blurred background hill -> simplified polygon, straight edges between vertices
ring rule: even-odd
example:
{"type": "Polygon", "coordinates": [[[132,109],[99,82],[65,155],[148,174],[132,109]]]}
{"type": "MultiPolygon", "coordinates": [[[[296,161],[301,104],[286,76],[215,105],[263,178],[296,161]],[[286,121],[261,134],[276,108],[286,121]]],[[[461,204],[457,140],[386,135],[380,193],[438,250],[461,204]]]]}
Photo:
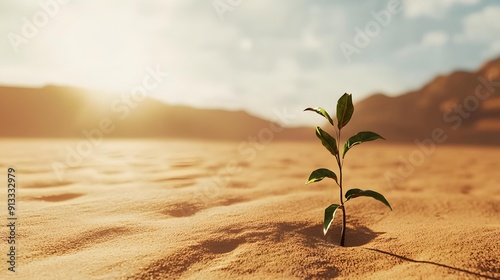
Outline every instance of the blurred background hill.
{"type": "Polygon", "coordinates": [[[500,144],[500,58],[486,63],[475,72],[468,72],[458,70],[446,75],[439,75],[420,88],[394,97],[389,97],[380,93],[372,95],[356,104],[354,117],[346,130],[353,134],[357,130],[372,130],[378,132],[389,140],[404,142],[418,139],[431,138],[433,129],[443,129],[448,137],[447,143],[500,144]]]}
{"type": "MultiPolygon", "coordinates": [[[[48,86],[41,88],[0,87],[0,137],[82,137],[82,130],[90,130],[98,128],[103,119],[109,120],[115,128],[107,137],[161,137],[226,140],[245,140],[260,133],[265,137],[281,140],[315,140],[312,127],[281,127],[278,119],[271,121],[251,115],[244,111],[232,111],[217,109],[202,109],[176,105],[169,105],[162,101],[150,98],[137,102],[128,103],[122,100],[125,95],[113,95],[71,87],[48,86]]],[[[431,137],[432,129],[441,128],[447,133],[450,143],[500,144],[500,58],[486,63],[475,72],[455,71],[449,74],[437,76],[419,89],[391,97],[378,93],[356,103],[355,114],[344,135],[349,135],[361,130],[372,130],[378,132],[390,141],[407,142],[431,137]]],[[[286,111],[295,116],[308,113],[286,111]]],[[[334,115],[333,108],[327,108],[334,115]]]]}

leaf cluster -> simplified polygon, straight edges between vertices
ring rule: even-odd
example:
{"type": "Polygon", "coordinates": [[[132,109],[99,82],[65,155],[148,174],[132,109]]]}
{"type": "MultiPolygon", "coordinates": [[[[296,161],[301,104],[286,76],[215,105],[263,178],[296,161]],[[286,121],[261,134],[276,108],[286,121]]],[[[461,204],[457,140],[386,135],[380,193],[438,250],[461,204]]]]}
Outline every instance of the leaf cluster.
{"type": "Polygon", "coordinates": [[[341,151],[339,146],[341,131],[350,121],[354,112],[354,107],[351,94],[346,93],[337,101],[336,113],[337,125],[326,110],[320,107],[311,108],[307,108],[303,111],[312,111],[324,117],[334,128],[337,138],[334,137],[317,125],[315,130],[317,138],[319,138],[323,146],[335,157],[339,170],[339,176],[334,172],[326,168],[320,168],[313,171],[307,180],[306,184],[318,182],[326,178],[332,178],[340,188],[340,204],[332,204],[325,209],[324,224],[323,228],[325,236],[333,221],[335,214],[338,209],[344,210],[344,203],[353,199],[361,196],[371,197],[381,202],[392,210],[392,208],[389,203],[382,194],[371,190],[363,190],[355,188],[348,190],[345,194],[345,202],[342,197],[342,170],[343,162],[347,152],[355,146],[365,142],[373,141],[379,139],[386,139],[376,133],[369,131],[362,131],[350,137],[344,144],[341,151]]]}

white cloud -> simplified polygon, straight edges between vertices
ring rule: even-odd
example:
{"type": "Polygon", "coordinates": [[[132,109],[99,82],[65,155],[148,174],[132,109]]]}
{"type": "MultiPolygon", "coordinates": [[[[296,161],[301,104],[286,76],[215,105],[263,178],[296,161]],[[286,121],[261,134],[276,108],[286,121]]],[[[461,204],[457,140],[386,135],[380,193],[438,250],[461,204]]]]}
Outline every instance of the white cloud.
{"type": "Polygon", "coordinates": [[[437,48],[445,46],[449,40],[449,35],[442,31],[430,31],[423,35],[423,36],[419,43],[414,45],[410,45],[396,52],[396,56],[401,57],[407,56],[419,52],[431,49],[432,48],[437,48]]]}
{"type": "MultiPolygon", "coordinates": [[[[288,111],[300,112],[304,107],[324,104],[325,99],[333,105],[341,92],[351,91],[358,100],[378,90],[395,93],[421,84],[423,80],[436,71],[435,66],[414,70],[392,54],[406,55],[429,51],[438,56],[447,51],[449,36],[441,29],[443,24],[452,24],[457,21],[456,14],[451,14],[433,27],[423,24],[417,26],[408,34],[408,24],[415,24],[409,17],[439,16],[455,5],[473,5],[477,0],[414,0],[407,5],[407,18],[398,17],[375,43],[362,50],[358,60],[348,66],[338,47],[340,42],[354,38],[353,27],[372,19],[370,13],[374,6],[366,5],[362,11],[359,6],[340,1],[316,1],[314,5],[307,1],[265,0],[246,1],[225,14],[225,21],[220,21],[211,1],[179,0],[124,1],[114,0],[105,1],[71,1],[32,39],[15,55],[5,35],[0,42],[0,83],[41,85],[49,83],[66,84],[120,92],[128,91],[142,79],[145,65],[157,65],[170,74],[166,82],[152,94],[170,103],[180,103],[194,106],[241,109],[271,118],[273,110],[287,105],[288,111]],[[398,52],[398,48],[416,40],[415,43],[398,52]],[[415,34],[424,34],[420,39],[415,34]]],[[[495,19],[500,17],[496,8],[490,8],[470,16],[464,22],[463,38],[483,42],[476,45],[468,45],[471,54],[479,53],[484,49],[497,53],[500,48],[498,25],[495,19]]],[[[39,9],[38,2],[14,1],[8,4],[0,1],[0,35],[11,31],[20,32],[23,17],[31,17],[39,9]]],[[[452,63],[459,63],[462,57],[457,57],[452,63]]],[[[450,69],[457,66],[447,62],[450,69]]]]}
{"type": "Polygon", "coordinates": [[[304,47],[310,49],[319,49],[324,46],[323,45],[320,38],[319,38],[310,32],[308,31],[304,31],[302,35],[302,42],[304,47]]]}
{"type": "Polygon", "coordinates": [[[439,18],[445,15],[449,9],[456,5],[466,5],[470,6],[479,3],[479,0],[405,0],[405,10],[404,12],[406,17],[411,18],[426,17],[430,17],[439,18]]]}
{"type": "Polygon", "coordinates": [[[445,45],[448,41],[449,37],[448,34],[445,33],[441,31],[432,31],[425,34],[424,35],[422,39],[421,46],[426,47],[437,47],[445,45]]]}
{"type": "Polygon", "coordinates": [[[487,52],[493,54],[500,54],[500,40],[498,40],[494,42],[490,45],[490,47],[487,52]]]}
{"type": "Polygon", "coordinates": [[[239,43],[241,49],[245,51],[251,51],[253,47],[253,41],[251,39],[245,38],[243,39],[241,39],[239,43]]]}
{"type": "Polygon", "coordinates": [[[473,14],[467,16],[463,21],[463,28],[464,26],[463,34],[466,39],[473,40],[479,40],[492,41],[495,39],[497,39],[500,33],[500,6],[489,6],[491,7],[486,7],[482,10],[473,14]]]}
{"type": "Polygon", "coordinates": [[[471,14],[464,18],[463,23],[463,31],[455,36],[454,40],[456,44],[466,43],[481,44],[486,46],[482,52],[483,57],[496,56],[500,54],[500,41],[498,37],[500,33],[500,21],[498,20],[500,17],[500,6],[489,6],[478,12],[471,14]]]}

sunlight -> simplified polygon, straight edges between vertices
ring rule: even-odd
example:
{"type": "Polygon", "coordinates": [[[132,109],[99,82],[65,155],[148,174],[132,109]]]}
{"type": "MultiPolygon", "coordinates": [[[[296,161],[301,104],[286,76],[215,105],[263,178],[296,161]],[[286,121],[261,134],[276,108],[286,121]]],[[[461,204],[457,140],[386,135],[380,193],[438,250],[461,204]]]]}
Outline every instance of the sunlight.
{"type": "Polygon", "coordinates": [[[46,54],[44,59],[56,68],[65,70],[60,78],[65,84],[69,84],[107,91],[123,91],[128,89],[142,78],[145,66],[148,62],[147,38],[140,28],[126,17],[126,13],[120,14],[111,14],[92,10],[93,15],[92,19],[74,20],[74,13],[64,13],[54,20],[66,21],[72,24],[56,24],[53,29],[48,30],[46,40],[51,42],[48,49],[47,45],[36,50],[46,54]]]}

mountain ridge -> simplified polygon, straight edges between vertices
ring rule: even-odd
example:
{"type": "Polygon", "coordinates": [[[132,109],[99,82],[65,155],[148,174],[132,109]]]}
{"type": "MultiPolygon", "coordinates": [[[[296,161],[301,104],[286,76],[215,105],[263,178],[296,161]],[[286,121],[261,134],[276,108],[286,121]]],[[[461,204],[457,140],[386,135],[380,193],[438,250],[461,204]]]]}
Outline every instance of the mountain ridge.
{"type": "MultiPolygon", "coordinates": [[[[110,122],[114,129],[105,135],[109,137],[138,138],[186,138],[222,140],[247,140],[251,138],[259,138],[262,142],[276,140],[315,140],[312,127],[281,127],[278,123],[254,116],[245,111],[231,111],[219,109],[202,109],[178,105],[170,105],[149,97],[135,103],[124,103],[118,96],[79,88],[48,85],[40,88],[16,87],[10,86],[0,87],[0,137],[40,137],[55,138],[82,137],[82,132],[98,128],[103,120],[110,122]]],[[[438,75],[419,88],[397,96],[388,96],[379,92],[367,97],[355,104],[355,115],[343,132],[344,136],[352,135],[359,131],[368,130],[377,132],[392,142],[414,142],[431,137],[434,130],[441,129],[447,137],[446,143],[467,144],[500,144],[500,57],[485,63],[474,72],[458,70],[445,75],[438,75]]]]}
{"type": "Polygon", "coordinates": [[[67,138],[82,137],[82,130],[87,131],[98,128],[103,120],[108,120],[112,123],[113,131],[107,133],[107,137],[142,138],[197,138],[219,140],[245,140],[249,137],[259,137],[264,139],[301,140],[308,139],[307,134],[311,130],[303,127],[293,128],[285,128],[274,122],[255,117],[244,111],[230,111],[218,109],[200,109],[179,105],[170,105],[149,97],[137,103],[120,103],[117,96],[99,94],[99,92],[70,87],[47,86],[40,88],[0,87],[0,137],[28,137],[67,138]],[[98,103],[93,99],[102,99],[98,103]]]}
{"type": "Polygon", "coordinates": [[[373,95],[355,104],[355,115],[346,130],[352,134],[356,130],[372,130],[391,140],[401,142],[413,142],[419,139],[428,138],[434,129],[443,129],[447,136],[447,143],[494,144],[500,144],[500,57],[485,63],[475,72],[460,70],[454,71],[446,75],[438,75],[420,88],[394,97],[390,97],[380,93],[373,95]]]}

